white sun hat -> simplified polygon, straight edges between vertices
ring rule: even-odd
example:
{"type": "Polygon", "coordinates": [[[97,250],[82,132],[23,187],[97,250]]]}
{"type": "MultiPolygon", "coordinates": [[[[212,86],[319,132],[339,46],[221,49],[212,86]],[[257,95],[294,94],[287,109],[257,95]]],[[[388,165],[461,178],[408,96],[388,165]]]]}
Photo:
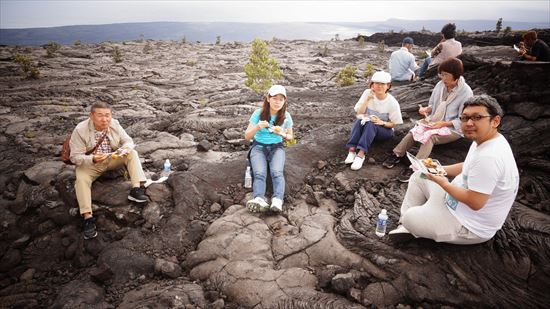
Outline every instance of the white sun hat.
{"type": "Polygon", "coordinates": [[[285,98],[287,97],[285,88],[283,86],[279,85],[273,85],[269,90],[268,92],[269,96],[274,96],[278,94],[282,94],[285,98]]]}

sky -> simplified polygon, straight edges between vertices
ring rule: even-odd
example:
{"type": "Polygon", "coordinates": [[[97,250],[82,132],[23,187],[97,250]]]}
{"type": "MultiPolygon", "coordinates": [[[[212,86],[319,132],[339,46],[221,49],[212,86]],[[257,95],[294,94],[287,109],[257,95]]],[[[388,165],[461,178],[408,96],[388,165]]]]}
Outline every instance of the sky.
{"type": "Polygon", "coordinates": [[[37,0],[0,0],[0,28],[22,28],[138,22],[168,21],[199,22],[227,21],[232,22],[353,22],[383,21],[392,18],[415,20],[436,19],[463,20],[482,19],[486,20],[523,21],[550,23],[550,0],[534,1],[511,1],[501,0],[479,1],[444,1],[440,0],[426,1],[325,1],[321,0],[301,1],[270,1],[256,0],[234,1],[212,1],[208,0],[198,1],[126,1],[94,0],[90,1],[68,0],[63,1],[37,0]]]}

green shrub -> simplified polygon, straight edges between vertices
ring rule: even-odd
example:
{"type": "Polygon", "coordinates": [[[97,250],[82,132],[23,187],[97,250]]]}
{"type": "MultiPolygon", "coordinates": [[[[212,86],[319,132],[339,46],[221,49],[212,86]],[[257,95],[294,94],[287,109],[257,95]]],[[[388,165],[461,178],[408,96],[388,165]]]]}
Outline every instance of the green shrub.
{"type": "Polygon", "coordinates": [[[81,41],[80,40],[76,40],[73,44],[76,46],[80,46],[81,45],[81,41]]]}
{"type": "Polygon", "coordinates": [[[503,34],[506,35],[510,34],[512,30],[513,29],[509,26],[507,26],[504,30],[503,34]]]}
{"type": "Polygon", "coordinates": [[[497,21],[495,31],[496,29],[497,34],[498,33],[502,30],[502,23],[503,19],[501,18],[500,17],[497,21]]]}
{"type": "Polygon", "coordinates": [[[51,41],[49,41],[45,46],[45,48],[47,52],[47,56],[48,58],[52,58],[55,57],[55,53],[60,49],[60,45],[58,43],[51,41]]]}
{"type": "Polygon", "coordinates": [[[365,40],[363,36],[359,36],[358,41],[358,43],[360,47],[364,47],[365,43],[365,40]]]}
{"type": "Polygon", "coordinates": [[[342,69],[336,76],[336,82],[340,87],[349,86],[355,84],[356,80],[355,78],[355,74],[357,70],[357,68],[353,66],[348,65],[342,69]]]}
{"type": "Polygon", "coordinates": [[[143,53],[148,54],[152,53],[153,52],[153,48],[150,42],[148,41],[147,41],[143,48],[143,53]]]}
{"type": "Polygon", "coordinates": [[[112,54],[113,61],[116,63],[118,63],[122,62],[122,54],[120,50],[116,45],[113,49],[112,54]]]}
{"type": "Polygon", "coordinates": [[[142,43],[144,40],[144,34],[140,34],[139,39],[137,41],[138,43],[142,43]]]}
{"type": "Polygon", "coordinates": [[[252,43],[252,49],[248,63],[244,65],[244,72],[246,73],[247,79],[245,85],[258,93],[264,93],[273,84],[273,80],[280,80],[283,76],[277,61],[273,58],[269,58],[268,43],[260,39],[255,39],[252,43]]]}
{"type": "Polygon", "coordinates": [[[217,36],[216,39],[215,45],[216,43],[216,45],[220,45],[221,41],[221,36],[217,36]]]}
{"type": "Polygon", "coordinates": [[[378,42],[378,51],[381,53],[383,53],[385,49],[385,44],[384,40],[382,40],[378,42]]]}
{"type": "Polygon", "coordinates": [[[185,36],[181,39],[181,44],[186,44],[187,42],[187,40],[185,36]]]}
{"type": "Polygon", "coordinates": [[[334,41],[339,41],[340,39],[339,34],[335,34],[334,41]]]}
{"type": "Polygon", "coordinates": [[[186,61],[186,65],[191,66],[195,66],[197,64],[197,60],[191,59],[190,59],[186,61]]]}
{"type": "MultiPolygon", "coordinates": [[[[319,50],[319,56],[324,57],[328,56],[329,50],[328,46],[327,45],[326,43],[320,52],[319,50]]],[[[321,46],[319,45],[316,47],[319,49],[321,49],[321,46]]]]}
{"type": "Polygon", "coordinates": [[[375,66],[374,65],[369,63],[369,64],[366,65],[364,73],[364,77],[368,78],[369,77],[373,74],[375,70],[375,66]]]}
{"type": "Polygon", "coordinates": [[[31,57],[27,55],[17,54],[16,54],[14,58],[13,62],[19,64],[21,68],[25,74],[26,78],[29,78],[36,79],[40,78],[40,72],[39,70],[34,63],[31,57]]]}

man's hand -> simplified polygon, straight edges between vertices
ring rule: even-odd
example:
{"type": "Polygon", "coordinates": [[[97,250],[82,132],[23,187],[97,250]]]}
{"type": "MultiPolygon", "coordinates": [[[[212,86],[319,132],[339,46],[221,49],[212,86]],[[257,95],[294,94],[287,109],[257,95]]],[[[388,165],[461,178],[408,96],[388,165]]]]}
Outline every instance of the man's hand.
{"type": "Polygon", "coordinates": [[[449,182],[447,178],[445,176],[437,175],[429,173],[425,173],[421,174],[423,175],[430,180],[436,183],[440,186],[442,187],[447,183],[449,182]]]}
{"type": "Polygon", "coordinates": [[[94,154],[93,157],[93,162],[96,163],[100,163],[106,160],[109,156],[109,154],[94,154]]]}
{"type": "Polygon", "coordinates": [[[436,121],[438,122],[431,123],[429,127],[432,129],[438,129],[444,127],[448,126],[447,125],[445,121],[436,121]]]}

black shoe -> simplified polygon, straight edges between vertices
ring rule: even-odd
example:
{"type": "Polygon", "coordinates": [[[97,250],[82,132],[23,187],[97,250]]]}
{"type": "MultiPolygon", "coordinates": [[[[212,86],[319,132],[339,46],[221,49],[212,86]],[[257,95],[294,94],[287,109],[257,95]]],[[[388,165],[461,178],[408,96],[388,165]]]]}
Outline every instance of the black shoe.
{"type": "Polygon", "coordinates": [[[393,152],[392,154],[388,156],[385,160],[382,165],[387,168],[391,169],[392,168],[396,165],[400,163],[401,159],[401,157],[396,156],[393,152]]]}
{"type": "Polygon", "coordinates": [[[96,237],[98,233],[97,232],[95,223],[96,219],[95,217],[92,217],[84,220],[83,237],[87,240],[96,237]]]}
{"type": "Polygon", "coordinates": [[[143,203],[147,202],[147,197],[144,192],[144,189],[142,188],[132,188],[129,193],[128,198],[129,200],[134,201],[139,203],[143,203]]]}
{"type": "Polygon", "coordinates": [[[409,180],[411,176],[414,172],[412,169],[407,167],[408,168],[403,169],[398,177],[397,176],[398,181],[405,183],[409,182],[409,180]]]}

